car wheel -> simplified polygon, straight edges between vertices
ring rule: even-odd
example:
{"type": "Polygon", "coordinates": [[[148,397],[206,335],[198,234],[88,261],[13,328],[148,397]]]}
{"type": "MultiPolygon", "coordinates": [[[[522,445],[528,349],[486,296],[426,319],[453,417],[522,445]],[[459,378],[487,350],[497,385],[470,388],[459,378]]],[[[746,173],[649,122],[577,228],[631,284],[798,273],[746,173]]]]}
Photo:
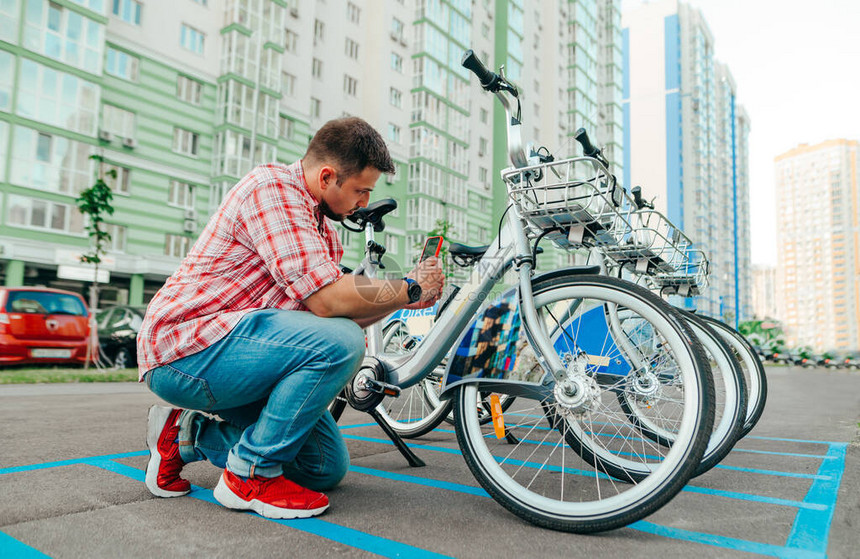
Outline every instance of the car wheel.
{"type": "Polygon", "coordinates": [[[114,368],[119,369],[129,368],[129,367],[133,366],[131,362],[132,361],[130,353],[126,348],[120,348],[117,353],[114,359],[114,368]]]}

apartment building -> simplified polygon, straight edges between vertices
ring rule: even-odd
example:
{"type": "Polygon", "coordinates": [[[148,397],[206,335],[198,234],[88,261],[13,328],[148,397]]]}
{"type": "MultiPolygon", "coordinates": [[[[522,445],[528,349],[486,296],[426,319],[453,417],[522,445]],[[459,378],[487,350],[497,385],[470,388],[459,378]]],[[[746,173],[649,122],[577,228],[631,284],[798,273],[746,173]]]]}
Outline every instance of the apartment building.
{"type": "MultiPolygon", "coordinates": [[[[440,219],[451,224],[451,240],[482,245],[494,237],[507,200],[497,172],[507,165],[503,122],[498,104],[459,63],[464,50],[472,47],[491,68],[504,64],[507,75],[521,87],[526,137],[562,156],[576,152],[570,134],[585,125],[613,159],[622,152],[620,0],[549,0],[538,4],[515,0],[176,0],[25,0],[0,4],[0,278],[6,285],[48,285],[82,291],[93,273],[77,261],[90,245],[74,198],[109,169],[116,212],[108,219],[113,242],[104,264],[103,302],[145,303],[185,255],[227,191],[255,164],[273,161],[290,163],[301,157],[312,134],[327,120],[347,115],[363,116],[386,137],[398,172],[379,181],[373,199],[396,198],[400,208],[387,219],[384,239],[392,264],[410,267],[418,244],[440,219]],[[98,167],[89,155],[102,154],[106,163],[98,167]]],[[[347,266],[359,262],[364,238],[342,231],[347,266]]]]}
{"type": "Polygon", "coordinates": [[[773,319],[779,319],[779,312],[777,304],[777,271],[776,266],[768,265],[757,265],[752,267],[752,281],[753,285],[752,294],[753,318],[762,320],[766,318],[773,319]]]}
{"type": "Polygon", "coordinates": [[[809,345],[818,350],[855,350],[859,348],[858,331],[860,327],[860,280],[860,243],[857,236],[860,229],[860,209],[857,204],[860,191],[857,173],[859,148],[857,141],[840,139],[827,141],[814,145],[801,145],[775,158],[777,225],[777,267],[776,278],[778,313],[785,327],[787,339],[791,345],[809,345]]]}
{"type": "Polygon", "coordinates": [[[736,98],[737,87],[728,68],[714,59],[714,39],[700,11],[676,0],[662,0],[641,5],[622,14],[624,79],[623,83],[624,185],[641,185],[647,198],[655,197],[655,206],[707,252],[711,264],[710,287],[694,302],[700,311],[734,324],[752,315],[749,231],[748,116],[736,98]]]}

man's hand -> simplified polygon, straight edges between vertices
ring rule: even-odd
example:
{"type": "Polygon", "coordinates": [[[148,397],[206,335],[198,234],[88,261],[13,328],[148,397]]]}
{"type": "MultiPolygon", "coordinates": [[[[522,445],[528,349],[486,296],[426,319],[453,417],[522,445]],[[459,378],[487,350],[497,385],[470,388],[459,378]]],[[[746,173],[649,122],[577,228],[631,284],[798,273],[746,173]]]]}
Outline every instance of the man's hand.
{"type": "Polygon", "coordinates": [[[418,282],[422,289],[421,298],[416,302],[406,306],[405,309],[421,309],[430,307],[438,301],[441,295],[444,284],[444,274],[442,270],[441,262],[435,257],[430,257],[421,262],[410,272],[405,276],[418,282]]]}

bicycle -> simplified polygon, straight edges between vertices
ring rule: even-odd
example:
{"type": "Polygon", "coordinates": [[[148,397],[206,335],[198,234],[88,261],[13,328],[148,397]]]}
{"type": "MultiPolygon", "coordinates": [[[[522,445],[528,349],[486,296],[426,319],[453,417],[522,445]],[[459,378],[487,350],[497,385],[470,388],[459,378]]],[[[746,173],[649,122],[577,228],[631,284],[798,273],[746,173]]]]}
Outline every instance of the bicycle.
{"type": "MultiPolygon", "coordinates": [[[[615,278],[594,275],[591,267],[553,270],[533,277],[537,245],[545,235],[542,217],[566,215],[569,224],[597,228],[613,211],[615,180],[600,158],[586,156],[567,160],[570,170],[560,212],[556,207],[530,208],[528,200],[540,187],[534,185],[558,164],[533,153],[529,161],[522,147],[519,118],[512,120],[511,100],[518,99],[518,90],[503,75],[491,72],[468,50],[462,64],[478,76],[484,89],[495,94],[505,108],[509,156],[516,170],[525,174],[526,182],[504,181],[512,202],[495,239],[473,269],[470,277],[426,334],[407,355],[388,355],[381,352],[379,324],[368,331],[368,356],[345,391],[351,406],[374,410],[384,396],[419,383],[434,371],[452,349],[503,348],[504,362],[476,362],[475,357],[488,352],[455,352],[446,369],[440,396],[454,400],[455,433],[467,465],[487,492],[509,511],[542,527],[585,533],[621,527],[654,512],[682,489],[702,458],[714,420],[712,381],[701,346],[676,310],[643,287],[615,278]],[[644,397],[640,377],[661,379],[647,395],[652,405],[642,411],[651,423],[676,434],[670,447],[648,440],[620,409],[618,392],[644,397]],[[479,315],[481,325],[469,327],[489,293],[508,269],[516,270],[517,288],[506,310],[491,306],[479,315]],[[475,404],[481,391],[516,396],[514,409],[482,426],[475,404]],[[579,343],[583,326],[609,310],[611,316],[623,316],[623,323],[604,324],[603,345],[585,350],[579,343]],[[595,205],[582,205],[577,198],[586,189],[595,205]]],[[[590,342],[598,337],[589,331],[590,342]]]]}

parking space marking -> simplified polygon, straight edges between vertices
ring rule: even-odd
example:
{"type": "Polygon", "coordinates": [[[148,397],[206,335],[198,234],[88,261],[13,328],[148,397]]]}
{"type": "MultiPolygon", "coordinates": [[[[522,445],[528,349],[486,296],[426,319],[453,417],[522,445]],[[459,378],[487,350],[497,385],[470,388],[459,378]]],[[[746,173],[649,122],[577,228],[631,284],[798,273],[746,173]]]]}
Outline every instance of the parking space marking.
{"type": "MultiPolygon", "coordinates": [[[[312,534],[355,548],[385,557],[443,558],[447,556],[353,529],[317,518],[295,519],[274,519],[266,518],[249,511],[245,513],[261,519],[283,525],[296,530],[312,534]]],[[[107,459],[92,459],[86,463],[144,483],[145,471],[107,459]]],[[[194,486],[194,490],[187,496],[203,501],[223,506],[215,500],[212,490],[194,486]]]]}
{"type": "Polygon", "coordinates": [[[830,527],[834,512],[837,495],[845,465],[848,443],[831,443],[828,448],[828,456],[833,456],[834,460],[824,460],[819,469],[821,479],[814,481],[803,501],[807,501],[827,504],[827,508],[823,511],[817,510],[799,510],[786,545],[788,548],[801,549],[824,554],[826,551],[830,527]]]}
{"type": "MultiPolygon", "coordinates": [[[[821,464],[815,475],[719,465],[715,467],[745,473],[762,474],[814,480],[802,502],[699,487],[688,485],[683,491],[797,508],[797,513],[785,546],[780,546],[664,526],[645,521],[634,522],[630,528],[665,537],[730,549],[780,557],[811,559],[825,556],[838,493],[845,467],[848,443],[767,437],[749,437],[754,439],[827,445],[827,453],[822,455],[799,455],[795,453],[772,453],[789,457],[800,456],[821,459],[821,464]]],[[[444,557],[433,552],[318,519],[284,520],[266,519],[248,511],[256,517],[373,553],[385,556],[407,555],[413,557],[444,557]]],[[[0,469],[1,475],[83,464],[98,467],[143,483],[145,471],[117,462],[117,459],[145,456],[148,450],[138,451],[5,468],[0,469]]],[[[350,472],[488,498],[490,497],[482,488],[416,476],[383,471],[351,464],[350,472]]],[[[46,557],[43,553],[0,531],[0,552],[20,557],[46,557]]],[[[409,447],[444,453],[460,455],[459,449],[427,444],[407,443],[409,447]]],[[[194,486],[191,497],[216,504],[211,490],[194,486]]],[[[391,445],[391,440],[343,433],[345,439],[391,445]]],[[[376,426],[369,423],[343,426],[343,430],[376,426]]]]}
{"type": "Polygon", "coordinates": [[[50,557],[5,533],[0,530],[0,555],[7,557],[14,557],[20,559],[36,559],[47,558],[50,557]]]}

